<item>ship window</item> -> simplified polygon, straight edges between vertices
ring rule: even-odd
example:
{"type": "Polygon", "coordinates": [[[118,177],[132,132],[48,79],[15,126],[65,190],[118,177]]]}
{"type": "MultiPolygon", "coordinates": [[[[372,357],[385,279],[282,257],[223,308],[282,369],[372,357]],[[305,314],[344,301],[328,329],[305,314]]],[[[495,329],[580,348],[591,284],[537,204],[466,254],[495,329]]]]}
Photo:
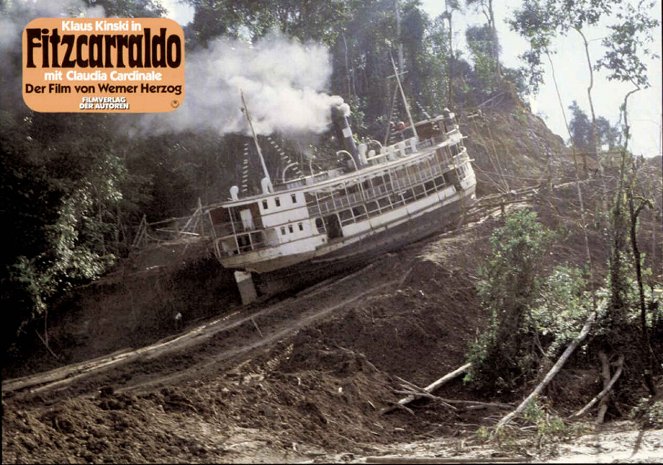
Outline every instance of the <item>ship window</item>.
{"type": "Polygon", "coordinates": [[[302,223],[298,223],[298,227],[300,231],[303,231],[304,227],[303,229],[303,225],[302,223]]]}
{"type": "Polygon", "coordinates": [[[281,232],[282,235],[286,235],[286,231],[285,227],[281,226],[283,227],[280,228],[281,232]]]}
{"type": "Polygon", "coordinates": [[[445,185],[445,180],[443,176],[439,176],[434,179],[436,186],[440,187],[445,185]]]}
{"type": "Polygon", "coordinates": [[[371,215],[379,212],[379,208],[377,202],[373,201],[367,203],[368,211],[371,215]]]}
{"type": "Polygon", "coordinates": [[[297,201],[296,194],[291,194],[292,203],[297,203],[297,201]]]}
{"type": "Polygon", "coordinates": [[[323,231],[323,225],[324,227],[323,221],[319,216],[315,221],[315,225],[318,231],[323,231]]]}
{"type": "Polygon", "coordinates": [[[423,185],[418,185],[414,187],[414,192],[415,198],[420,198],[425,196],[424,189],[423,185]]]}
{"type": "Polygon", "coordinates": [[[424,186],[427,194],[435,190],[435,186],[433,181],[429,181],[424,184],[424,186]]]}
{"type": "Polygon", "coordinates": [[[279,197],[275,197],[275,203],[276,207],[280,207],[281,203],[280,204],[280,199],[279,197]]]}
{"type": "Polygon", "coordinates": [[[268,209],[268,203],[266,199],[262,201],[263,210],[264,209],[268,209]]]}
{"type": "Polygon", "coordinates": [[[293,233],[294,232],[292,224],[290,224],[289,226],[288,224],[288,229],[290,233],[293,233]]]}

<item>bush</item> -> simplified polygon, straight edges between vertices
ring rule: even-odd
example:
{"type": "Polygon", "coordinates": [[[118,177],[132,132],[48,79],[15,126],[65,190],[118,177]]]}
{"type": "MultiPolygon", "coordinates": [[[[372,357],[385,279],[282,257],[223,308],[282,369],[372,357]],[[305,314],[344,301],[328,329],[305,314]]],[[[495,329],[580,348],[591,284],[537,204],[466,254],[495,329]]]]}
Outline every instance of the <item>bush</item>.
{"type": "Polygon", "coordinates": [[[535,335],[529,315],[530,310],[539,294],[541,283],[542,258],[547,250],[551,237],[551,232],[537,221],[536,212],[522,210],[508,215],[504,226],[496,230],[491,237],[492,253],[486,264],[479,269],[478,291],[483,305],[490,317],[488,328],[470,348],[469,357],[472,367],[466,379],[476,389],[497,394],[512,390],[522,376],[530,374],[537,363],[533,357],[535,340],[535,335]]]}
{"type": "Polygon", "coordinates": [[[592,310],[592,299],[586,290],[587,283],[581,270],[575,267],[561,265],[555,268],[542,285],[540,294],[536,301],[531,313],[534,330],[541,335],[547,346],[546,356],[550,358],[556,357],[560,349],[572,341],[578,334],[592,310]]]}

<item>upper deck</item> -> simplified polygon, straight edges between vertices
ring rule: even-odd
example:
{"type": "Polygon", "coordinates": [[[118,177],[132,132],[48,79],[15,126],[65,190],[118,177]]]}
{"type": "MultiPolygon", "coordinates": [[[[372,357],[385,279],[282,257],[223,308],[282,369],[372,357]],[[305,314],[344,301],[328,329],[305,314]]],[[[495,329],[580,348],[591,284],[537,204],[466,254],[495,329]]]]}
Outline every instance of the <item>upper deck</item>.
{"type": "MultiPolygon", "coordinates": [[[[455,126],[449,132],[430,134],[429,138],[423,139],[412,137],[391,145],[383,146],[374,141],[379,146],[379,150],[367,150],[367,144],[360,144],[360,157],[362,161],[361,166],[354,165],[351,170],[336,168],[274,184],[268,191],[211,205],[212,208],[221,207],[228,208],[251,204],[274,195],[284,193],[295,193],[299,191],[324,190],[356,180],[359,182],[380,174],[384,170],[393,170],[400,166],[418,162],[420,158],[428,156],[438,151],[440,157],[449,160],[465,151],[462,142],[463,136],[455,126]]],[[[339,154],[344,152],[352,159],[348,152],[340,150],[339,154]]]]}

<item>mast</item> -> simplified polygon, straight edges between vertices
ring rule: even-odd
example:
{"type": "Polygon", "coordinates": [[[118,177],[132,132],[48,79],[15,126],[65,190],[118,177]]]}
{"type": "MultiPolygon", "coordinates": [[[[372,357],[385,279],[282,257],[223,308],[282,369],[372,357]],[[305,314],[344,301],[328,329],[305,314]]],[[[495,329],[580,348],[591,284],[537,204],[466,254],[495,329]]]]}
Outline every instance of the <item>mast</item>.
{"type": "Polygon", "coordinates": [[[245,101],[243,93],[240,88],[240,92],[242,104],[242,111],[244,112],[250,127],[254,141],[258,154],[265,177],[269,182],[271,186],[271,179],[264,160],[257,138],[252,122],[250,117],[248,108],[245,101]]]}
{"type": "Polygon", "coordinates": [[[398,60],[399,70],[405,69],[404,68],[403,45],[401,35],[401,24],[400,11],[399,0],[395,0],[395,4],[396,30],[396,35],[398,42],[398,60]]]}
{"type": "Polygon", "coordinates": [[[390,56],[395,75],[398,85],[404,104],[407,115],[413,132],[417,140],[419,139],[411,114],[408,103],[403,90],[399,75],[399,70],[397,70],[393,56],[390,50],[390,56]]]}

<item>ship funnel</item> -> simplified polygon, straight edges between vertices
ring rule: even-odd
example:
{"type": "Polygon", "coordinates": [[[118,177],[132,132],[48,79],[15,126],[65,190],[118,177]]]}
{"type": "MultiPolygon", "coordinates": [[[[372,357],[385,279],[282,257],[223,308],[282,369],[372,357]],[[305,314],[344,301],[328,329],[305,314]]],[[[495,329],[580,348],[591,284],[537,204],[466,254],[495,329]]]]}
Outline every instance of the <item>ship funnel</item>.
{"type": "Polygon", "coordinates": [[[342,144],[341,149],[347,150],[352,156],[358,166],[363,166],[358,156],[358,152],[349,123],[347,118],[350,113],[350,109],[347,103],[343,103],[339,105],[332,106],[331,110],[331,114],[336,136],[342,144]]]}

